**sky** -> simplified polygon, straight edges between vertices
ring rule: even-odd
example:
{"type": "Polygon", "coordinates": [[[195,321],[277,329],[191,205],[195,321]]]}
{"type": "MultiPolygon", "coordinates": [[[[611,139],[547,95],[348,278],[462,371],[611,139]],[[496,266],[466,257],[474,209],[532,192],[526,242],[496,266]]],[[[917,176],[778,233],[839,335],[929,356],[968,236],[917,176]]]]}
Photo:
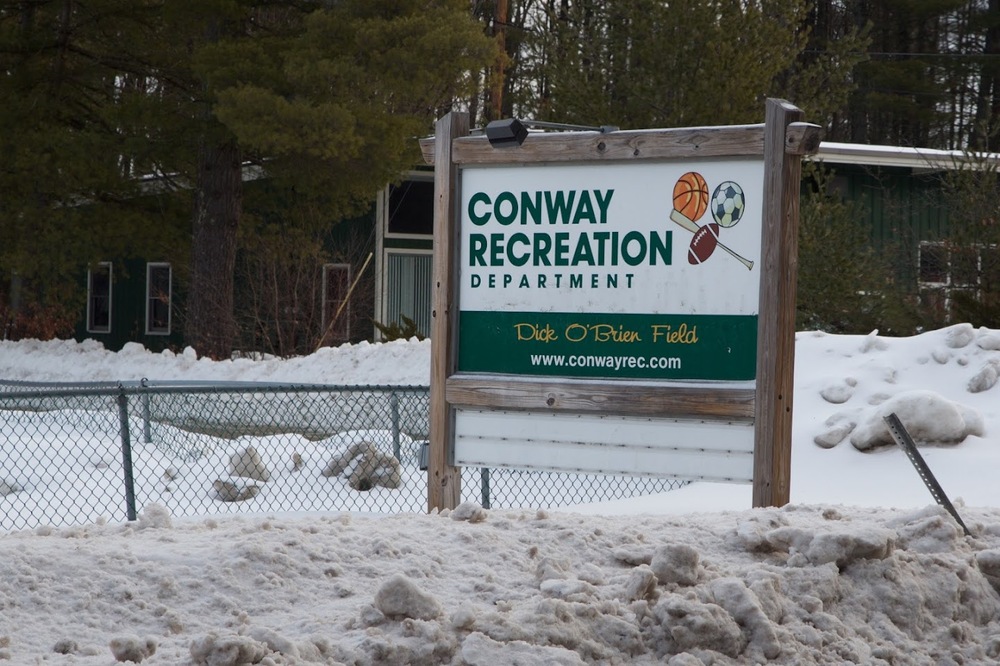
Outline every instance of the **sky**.
{"type": "MultiPolygon", "coordinates": [[[[584,505],[495,510],[470,502],[440,513],[301,512],[270,505],[268,510],[236,514],[181,515],[168,500],[146,502],[130,524],[82,510],[77,523],[0,532],[0,663],[23,664],[453,664],[457,665],[538,664],[992,664],[1000,661],[1000,494],[995,480],[1000,452],[1000,331],[961,324],[905,338],[797,333],[790,502],[787,506],[752,509],[750,485],[698,482],[654,496],[584,505]],[[899,416],[970,534],[935,500],[907,457],[887,434],[882,416],[899,416]]],[[[0,341],[0,380],[20,382],[175,380],[427,385],[431,343],[411,340],[323,349],[307,358],[211,361],[190,352],[152,354],[135,344],[113,354],[92,341],[0,341]]],[[[17,464],[36,449],[62,493],[97,485],[106,437],[77,424],[44,442],[22,430],[0,442],[0,506],[7,517],[45,489],[40,471],[17,464]],[[43,456],[66,446],[85,451],[73,459],[43,456]]],[[[185,474],[204,486],[206,507],[220,504],[219,494],[256,486],[264,496],[269,482],[228,476],[230,456],[247,448],[247,440],[225,441],[187,468],[152,450],[136,468],[141,480],[185,474]]],[[[304,462],[293,470],[267,437],[251,440],[269,479],[319,476],[339,460],[343,469],[330,480],[348,487],[357,463],[345,455],[367,433],[349,432],[296,449],[304,462]]],[[[387,500],[424,480],[404,468],[393,487],[367,491],[387,500]]],[[[1,425],[67,417],[57,414],[6,412],[1,425]]]]}

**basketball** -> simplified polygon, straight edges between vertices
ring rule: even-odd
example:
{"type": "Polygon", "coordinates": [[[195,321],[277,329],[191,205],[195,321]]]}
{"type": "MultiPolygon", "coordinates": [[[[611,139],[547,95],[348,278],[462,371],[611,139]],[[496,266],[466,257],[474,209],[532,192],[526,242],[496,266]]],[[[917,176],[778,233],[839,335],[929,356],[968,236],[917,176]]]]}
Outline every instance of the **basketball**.
{"type": "Polygon", "coordinates": [[[673,208],[691,221],[696,221],[704,214],[708,207],[709,197],[708,187],[705,179],[699,172],[687,172],[680,177],[673,188],[673,208]]]}

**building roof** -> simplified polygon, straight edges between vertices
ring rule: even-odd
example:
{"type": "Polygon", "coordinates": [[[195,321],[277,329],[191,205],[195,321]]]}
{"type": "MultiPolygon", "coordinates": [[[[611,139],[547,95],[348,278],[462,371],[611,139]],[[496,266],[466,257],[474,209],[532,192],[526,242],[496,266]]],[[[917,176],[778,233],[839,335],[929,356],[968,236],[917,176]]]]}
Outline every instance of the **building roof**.
{"type": "Polygon", "coordinates": [[[814,161],[842,164],[852,164],[866,166],[882,166],[901,167],[922,170],[943,170],[964,167],[975,169],[1000,168],[1000,153],[981,153],[906,147],[832,142],[822,141],[817,153],[805,158],[814,161]]]}

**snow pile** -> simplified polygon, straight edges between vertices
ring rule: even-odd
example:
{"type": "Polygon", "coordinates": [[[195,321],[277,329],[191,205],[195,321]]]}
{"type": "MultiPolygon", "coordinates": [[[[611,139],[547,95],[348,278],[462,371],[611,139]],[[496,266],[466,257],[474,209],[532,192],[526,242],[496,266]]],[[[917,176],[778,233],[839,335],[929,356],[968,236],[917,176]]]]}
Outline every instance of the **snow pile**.
{"type": "MultiPolygon", "coordinates": [[[[825,419],[823,430],[814,437],[814,443],[825,448],[835,447],[847,437],[856,449],[866,451],[895,444],[883,419],[894,412],[916,442],[927,444],[958,444],[971,435],[980,436],[984,434],[983,416],[979,411],[963,403],[951,401],[936,391],[915,387],[932,386],[921,372],[912,373],[918,378],[913,388],[906,386],[902,371],[907,366],[897,363],[899,351],[917,341],[922,350],[933,340],[929,355],[924,350],[910,362],[917,368],[930,365],[932,359],[939,367],[953,363],[963,370],[977,360],[982,365],[967,380],[965,393],[972,394],[988,391],[995,385],[1000,372],[1000,354],[993,353],[1000,348],[1000,335],[988,329],[974,329],[970,324],[961,324],[933,333],[906,339],[879,338],[877,331],[863,337],[856,349],[858,354],[871,357],[856,366],[868,375],[864,383],[852,374],[827,383],[818,390],[823,400],[833,405],[847,405],[825,419]],[[891,355],[891,359],[879,359],[891,355]]],[[[809,337],[822,338],[825,334],[801,334],[800,340],[809,337]]]]}
{"type": "Polygon", "coordinates": [[[191,347],[178,354],[165,349],[162,353],[151,353],[138,343],[128,343],[119,353],[109,351],[98,341],[49,340],[0,341],[0,379],[11,381],[62,382],[135,381],[143,379],[167,381],[252,381],[282,383],[309,383],[335,385],[428,385],[430,369],[430,341],[412,339],[373,344],[365,342],[322,348],[308,356],[285,359],[273,357],[260,359],[238,358],[227,361],[216,361],[206,358],[199,359],[191,347]]]}
{"type": "MultiPolygon", "coordinates": [[[[1000,466],[1000,333],[964,324],[907,338],[797,334],[790,506],[751,510],[750,486],[698,483],[661,495],[560,510],[492,511],[471,500],[440,514],[295,514],[285,502],[303,491],[292,482],[348,484],[364,456],[345,457],[356,442],[371,438],[371,432],[346,432],[322,442],[252,436],[231,442],[206,442],[197,457],[180,464],[165,452],[147,451],[134,470],[143,488],[155,488],[134,524],[113,524],[101,517],[105,505],[80,507],[83,527],[43,527],[0,535],[0,659],[15,664],[41,663],[235,666],[245,664],[451,664],[457,666],[620,664],[691,666],[751,664],[1000,664],[1000,512],[995,475],[1000,466]],[[903,452],[886,440],[881,417],[891,412],[900,416],[973,536],[936,504],[903,452]],[[218,492],[238,494],[253,485],[264,489],[238,506],[252,514],[205,518],[220,507],[218,492]],[[171,498],[181,483],[198,489],[199,506],[176,506],[171,498]],[[235,475],[252,468],[267,482],[235,475]]],[[[113,355],[89,343],[0,343],[0,377],[27,381],[161,379],[358,384],[427,383],[430,344],[413,341],[323,350],[305,359],[215,362],[130,348],[113,355]]],[[[24,510],[26,493],[41,493],[42,481],[69,497],[119,486],[107,480],[116,445],[98,422],[60,431],[76,448],[31,435],[43,414],[19,415],[22,431],[2,448],[0,507],[10,516],[24,510]],[[30,459],[49,461],[34,468],[18,463],[30,459]]],[[[396,489],[377,485],[357,495],[396,505],[411,490],[423,505],[426,475],[410,472],[396,489]]],[[[412,459],[413,441],[401,445],[412,459]]]]}
{"type": "Polygon", "coordinates": [[[18,664],[51,659],[62,653],[82,664],[116,661],[223,666],[246,664],[668,664],[995,663],[1000,650],[1000,511],[963,509],[975,537],[965,537],[950,516],[934,506],[916,511],[852,510],[837,507],[799,506],[691,516],[690,520],[649,516],[640,522],[542,511],[489,511],[467,503],[457,515],[262,517],[168,521],[157,507],[135,525],[103,525],[7,534],[2,543],[0,595],[7,600],[0,655],[18,664]]]}

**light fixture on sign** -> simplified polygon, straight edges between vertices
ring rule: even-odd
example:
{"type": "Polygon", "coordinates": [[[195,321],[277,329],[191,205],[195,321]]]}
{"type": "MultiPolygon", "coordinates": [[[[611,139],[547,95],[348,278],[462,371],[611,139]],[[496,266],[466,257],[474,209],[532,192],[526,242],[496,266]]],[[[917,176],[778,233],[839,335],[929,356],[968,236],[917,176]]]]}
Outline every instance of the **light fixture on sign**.
{"type": "Polygon", "coordinates": [[[521,120],[514,118],[491,121],[484,130],[490,144],[495,148],[504,148],[522,145],[528,134],[528,128],[564,130],[569,131],[594,131],[605,133],[617,131],[618,127],[609,125],[601,126],[587,126],[526,120],[521,120]]]}
{"type": "Polygon", "coordinates": [[[514,118],[491,121],[486,127],[485,132],[489,142],[494,148],[498,148],[518,146],[522,144],[528,133],[528,129],[522,122],[514,118]]]}

